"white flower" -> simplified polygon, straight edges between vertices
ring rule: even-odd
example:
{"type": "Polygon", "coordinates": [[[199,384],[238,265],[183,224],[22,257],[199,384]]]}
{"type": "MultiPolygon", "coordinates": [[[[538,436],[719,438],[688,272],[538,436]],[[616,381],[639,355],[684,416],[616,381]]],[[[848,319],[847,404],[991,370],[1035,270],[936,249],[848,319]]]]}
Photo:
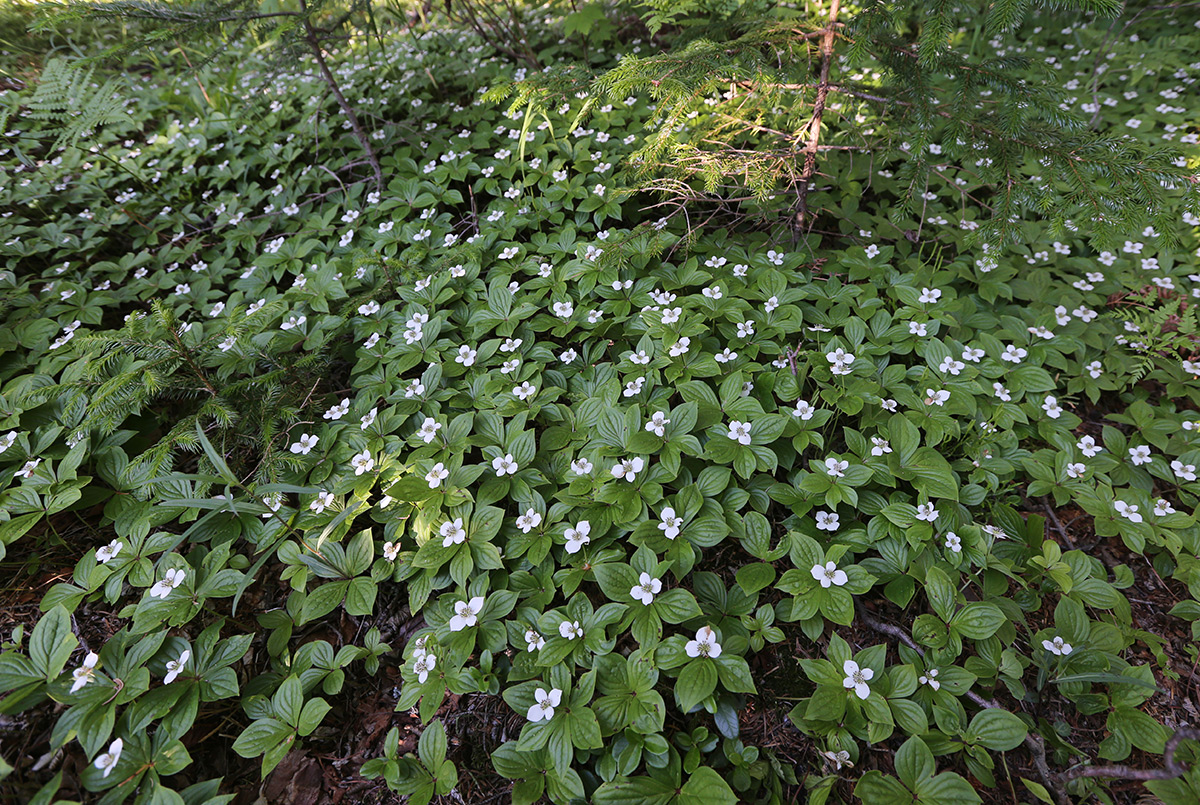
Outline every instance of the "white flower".
{"type": "Polygon", "coordinates": [[[590,543],[590,522],[586,520],[581,520],[573,527],[569,527],[565,529],[564,534],[566,541],[565,549],[567,553],[572,554],[579,552],[585,544],[590,543]]]}
{"type": "Polygon", "coordinates": [[[1086,471],[1086,464],[1075,462],[1065,464],[1065,470],[1069,479],[1078,479],[1083,477],[1086,471]]]}
{"type": "Polygon", "coordinates": [[[839,347],[839,348],[826,354],[827,359],[831,365],[831,372],[836,375],[847,375],[851,373],[850,366],[855,359],[854,355],[839,347]]]}
{"type": "Polygon", "coordinates": [[[459,363],[467,367],[473,365],[477,355],[477,351],[471,348],[467,345],[463,345],[458,348],[458,353],[455,358],[455,362],[459,363]]]}
{"type": "Polygon", "coordinates": [[[510,246],[502,250],[498,256],[498,259],[505,260],[511,259],[517,255],[519,251],[518,247],[510,246]]]}
{"type": "Polygon", "coordinates": [[[848,580],[848,576],[844,571],[837,568],[835,562],[829,561],[823,566],[820,564],[813,565],[810,572],[814,579],[820,582],[822,588],[828,588],[831,586],[842,586],[846,584],[848,580]]]}
{"type": "Polygon", "coordinates": [[[923,337],[927,335],[927,327],[926,323],[910,321],[908,325],[910,334],[923,337]]]}
{"type": "Polygon", "coordinates": [[[371,300],[364,304],[357,307],[357,310],[360,315],[369,316],[379,312],[380,306],[375,300],[371,300]]]}
{"type": "Polygon", "coordinates": [[[1186,481],[1194,481],[1197,479],[1196,470],[1196,465],[1192,464],[1185,464],[1181,461],[1177,460],[1172,460],[1170,466],[1176,478],[1186,481]]]}
{"type": "Polygon", "coordinates": [[[668,308],[662,311],[661,320],[661,324],[670,324],[678,322],[682,311],[681,307],[676,307],[674,308],[668,308]]]}
{"type": "Polygon", "coordinates": [[[743,445],[748,445],[752,442],[750,432],[752,427],[752,423],[745,423],[736,420],[729,422],[727,437],[743,445]]]}
{"type": "Polygon", "coordinates": [[[514,474],[519,468],[512,454],[509,453],[502,457],[497,457],[492,460],[492,466],[496,473],[497,477],[502,477],[507,474],[509,475],[514,474]]]}
{"type": "Polygon", "coordinates": [[[559,358],[563,363],[570,364],[578,357],[577,352],[573,349],[569,348],[560,354],[559,358]]]}
{"type": "Polygon", "coordinates": [[[123,740],[120,738],[116,738],[110,744],[106,752],[99,755],[93,763],[95,768],[102,770],[102,777],[106,778],[117,764],[123,749],[123,740]]]}
{"type": "Polygon", "coordinates": [[[15,474],[23,477],[27,479],[32,478],[37,468],[43,459],[37,458],[25,462],[21,469],[17,470],[15,474]]]}
{"type": "Polygon", "coordinates": [[[1096,445],[1095,439],[1089,435],[1085,435],[1078,441],[1077,446],[1085,457],[1092,458],[1104,449],[1096,445]]]}
{"type": "Polygon", "coordinates": [[[800,400],[796,404],[794,411],[792,412],[793,416],[797,417],[804,421],[810,420],[816,412],[817,409],[808,402],[804,400],[800,400]]]}
{"type": "Polygon", "coordinates": [[[747,338],[755,333],[754,326],[754,320],[746,320],[745,322],[741,322],[736,324],[737,337],[742,338],[747,338]]]}
{"type": "Polygon", "coordinates": [[[956,553],[960,553],[962,549],[961,542],[961,538],[957,536],[954,532],[947,532],[945,542],[945,547],[956,553]]]}
{"type": "Polygon", "coordinates": [[[820,511],[815,515],[816,522],[816,526],[819,530],[836,531],[839,526],[839,515],[835,512],[820,511]]]}
{"type": "Polygon", "coordinates": [[[294,454],[302,454],[307,455],[317,443],[320,440],[318,436],[305,433],[300,436],[298,441],[294,443],[290,446],[290,451],[294,454]]]}
{"type": "Polygon", "coordinates": [[[1000,356],[1001,359],[1018,365],[1027,355],[1027,350],[1012,345],[1008,345],[1000,356]]]}
{"type": "Polygon", "coordinates": [[[522,384],[513,388],[513,394],[519,399],[523,401],[526,400],[536,392],[536,387],[532,385],[526,380],[522,384]]]}
{"type": "Polygon", "coordinates": [[[349,399],[343,399],[341,402],[331,407],[324,413],[323,418],[331,420],[338,420],[348,412],[350,404],[349,399]]]}
{"type": "Polygon", "coordinates": [[[190,656],[190,650],[184,649],[177,660],[168,661],[166,664],[166,673],[164,679],[164,684],[169,684],[173,682],[183,670],[190,656]]]}
{"type": "Polygon", "coordinates": [[[181,585],[185,579],[187,572],[183,569],[177,569],[173,568],[167,570],[163,579],[156,582],[150,589],[149,594],[151,597],[166,598],[170,593],[174,589],[181,585]]]}
{"type": "Polygon", "coordinates": [[[545,639],[540,633],[533,629],[528,629],[525,633],[524,638],[527,644],[527,651],[531,653],[536,650],[541,650],[545,644],[545,639]]]}
{"type": "Polygon", "coordinates": [[[726,364],[734,360],[738,357],[738,353],[734,352],[727,347],[723,349],[723,351],[714,355],[714,360],[719,363],[726,364]]]}
{"type": "Polygon", "coordinates": [[[561,703],[562,691],[556,688],[551,689],[548,693],[544,688],[537,687],[534,694],[535,704],[530,707],[527,714],[527,719],[534,723],[544,720],[549,721],[553,716],[556,708],[561,703]]]}
{"type": "Polygon", "coordinates": [[[584,635],[584,631],[579,621],[569,622],[571,621],[562,621],[558,628],[560,636],[567,640],[582,639],[584,635]]]}
{"type": "Polygon", "coordinates": [[[1127,503],[1121,500],[1115,500],[1113,504],[1115,510],[1122,516],[1134,523],[1139,523],[1143,522],[1143,516],[1138,512],[1139,506],[1127,503]]]}
{"type": "Polygon", "coordinates": [[[1141,465],[1149,463],[1152,461],[1151,451],[1149,447],[1145,445],[1141,445],[1128,450],[1131,460],[1134,465],[1141,465]]]}
{"type": "Polygon", "coordinates": [[[689,351],[690,345],[690,337],[682,337],[673,345],[669,348],[668,353],[670,357],[679,357],[689,351]]]}
{"type": "Polygon", "coordinates": [[[499,349],[501,352],[510,353],[518,349],[523,344],[523,339],[506,338],[504,342],[500,345],[499,349]]]}
{"type": "Polygon", "coordinates": [[[880,404],[883,409],[890,412],[897,412],[898,405],[896,401],[892,399],[881,399],[880,404]]]}
{"type": "Polygon", "coordinates": [[[918,300],[921,304],[928,304],[937,302],[942,295],[942,291],[938,289],[923,288],[918,300]]]}
{"type": "Polygon", "coordinates": [[[419,685],[423,684],[427,681],[429,674],[436,666],[436,656],[432,654],[422,651],[419,655],[414,656],[413,672],[417,675],[419,685]]]}
{"type": "Polygon", "coordinates": [[[417,435],[427,444],[432,443],[436,437],[442,425],[434,419],[430,417],[426,417],[419,430],[417,431],[417,435]]]}
{"type": "Polygon", "coordinates": [[[356,477],[374,469],[375,461],[371,455],[369,450],[365,450],[353,456],[351,460],[351,465],[354,469],[356,477]]]}
{"type": "Polygon", "coordinates": [[[944,406],[951,396],[949,390],[940,390],[926,389],[926,394],[925,405],[931,405],[944,406]]]}
{"type": "Polygon", "coordinates": [[[517,518],[516,525],[521,529],[523,533],[528,533],[534,528],[541,524],[542,520],[542,515],[533,508],[529,508],[524,515],[517,518]]]}
{"type": "Polygon", "coordinates": [[[948,372],[954,376],[958,376],[965,367],[965,363],[956,360],[948,355],[942,362],[939,367],[939,371],[944,372],[948,372]]]}
{"type": "Polygon", "coordinates": [[[1007,534],[1001,528],[991,525],[984,525],[980,529],[994,539],[1007,539],[1007,534]]]}
{"type": "Polygon", "coordinates": [[[660,522],[657,526],[659,530],[663,531],[666,538],[673,540],[679,535],[683,522],[682,518],[677,516],[673,507],[664,507],[660,516],[660,522]]]}
{"type": "Polygon", "coordinates": [[[318,492],[315,500],[311,502],[309,508],[314,512],[318,514],[322,513],[326,507],[332,505],[335,499],[333,493],[325,491],[318,492]]]}
{"type": "Polygon", "coordinates": [[[84,659],[80,667],[73,670],[72,675],[74,681],[70,690],[71,693],[75,693],[87,685],[92,679],[95,673],[95,669],[99,659],[98,655],[94,652],[89,652],[84,659]]]}
{"type": "Polygon", "coordinates": [[[645,431],[653,433],[657,436],[662,437],[665,435],[665,427],[671,420],[666,418],[664,412],[659,411],[654,413],[646,424],[645,431]]]}
{"type": "Polygon", "coordinates": [[[835,764],[835,771],[839,771],[844,767],[854,768],[854,764],[850,759],[849,751],[843,750],[837,751],[822,751],[821,754],[835,764]]]}
{"type": "Polygon", "coordinates": [[[1153,512],[1155,516],[1162,517],[1176,513],[1176,511],[1168,500],[1160,498],[1157,499],[1153,508],[1153,512]]]}
{"type": "Polygon", "coordinates": [[[702,290],[702,295],[708,298],[715,300],[721,299],[723,295],[719,285],[715,285],[702,290]]]}
{"type": "Polygon", "coordinates": [[[939,513],[936,509],[933,503],[926,502],[917,506],[916,519],[926,521],[932,523],[937,519],[939,513]]]}
{"type": "Polygon", "coordinates": [[[831,457],[825,459],[824,462],[827,474],[832,477],[845,477],[845,471],[849,466],[848,460],[841,460],[831,457]]]}
{"type": "Polygon", "coordinates": [[[553,303],[552,308],[554,315],[560,318],[566,319],[571,317],[573,315],[574,311],[573,305],[568,301],[564,302],[557,302],[553,303]]]}
{"type": "Polygon", "coordinates": [[[593,468],[593,464],[586,458],[579,458],[571,462],[571,470],[578,476],[586,475],[592,472],[593,468]]]}
{"type": "Polygon", "coordinates": [[[641,392],[643,388],[645,380],[645,376],[640,376],[634,380],[627,382],[622,395],[626,398],[635,396],[641,392]]]}
{"type": "Polygon", "coordinates": [[[985,356],[985,352],[981,349],[973,348],[965,348],[962,354],[963,361],[967,361],[977,363],[985,356]]]}
{"type": "Polygon", "coordinates": [[[449,627],[452,632],[457,632],[477,624],[477,617],[482,611],[484,604],[484,597],[478,596],[467,601],[461,600],[456,603],[454,608],[456,614],[449,620],[449,627]]]}
{"type": "Polygon", "coordinates": [[[1044,649],[1058,656],[1064,656],[1070,654],[1074,648],[1070,644],[1065,642],[1061,636],[1056,636],[1051,640],[1043,640],[1042,643],[1044,649]]]}
{"type": "Polygon", "coordinates": [[[843,671],[846,675],[843,681],[844,688],[853,690],[860,700],[864,700],[869,697],[870,691],[868,683],[874,676],[874,671],[870,668],[861,668],[854,660],[846,660],[843,665],[843,671]]]}
{"type": "Polygon", "coordinates": [[[641,472],[644,467],[644,460],[640,457],[635,457],[631,459],[624,459],[612,467],[611,472],[613,477],[619,479],[623,478],[628,482],[632,482],[635,480],[637,473],[641,472]]]}
{"type": "Polygon", "coordinates": [[[449,547],[456,544],[462,544],[466,538],[466,533],[462,518],[456,518],[452,521],[448,520],[439,527],[439,533],[443,538],[443,547],[449,547]]]}
{"type": "Polygon", "coordinates": [[[871,437],[872,447],[870,452],[872,456],[881,456],[887,453],[892,453],[893,451],[888,441],[882,438],[875,436],[871,437]]]}
{"type": "Polygon", "coordinates": [[[1057,401],[1056,397],[1051,395],[1047,395],[1042,406],[1043,409],[1050,418],[1055,419],[1059,418],[1062,414],[1063,410],[1057,401]]]}
{"type": "Polygon", "coordinates": [[[697,631],[695,639],[687,642],[685,646],[685,651],[688,657],[694,658],[699,657],[718,658],[722,652],[721,645],[717,642],[715,632],[707,625],[702,627],[697,631]]]}
{"type": "Polygon", "coordinates": [[[397,542],[387,541],[383,547],[383,555],[386,560],[394,563],[398,558],[400,550],[400,544],[397,542]]]}
{"type": "Polygon", "coordinates": [[[368,429],[375,421],[378,413],[378,407],[372,409],[360,418],[360,429],[364,431],[368,429]]]}
{"type": "Polygon", "coordinates": [[[653,602],[654,596],[660,592],[662,588],[662,584],[660,579],[652,578],[648,572],[642,572],[639,577],[638,584],[631,589],[631,597],[640,601],[643,605],[648,606],[653,602]]]}
{"type": "Polygon", "coordinates": [[[98,549],[96,553],[96,558],[101,564],[105,564],[117,556],[123,547],[123,542],[115,538],[108,544],[98,549]]]}
{"type": "Polygon", "coordinates": [[[4,452],[16,442],[18,435],[16,431],[11,431],[4,436],[0,436],[0,453],[4,452]]]}
{"type": "Polygon", "coordinates": [[[938,669],[930,669],[927,673],[919,677],[918,682],[921,684],[930,686],[935,691],[941,687],[941,683],[936,678],[939,673],[938,669]]]}

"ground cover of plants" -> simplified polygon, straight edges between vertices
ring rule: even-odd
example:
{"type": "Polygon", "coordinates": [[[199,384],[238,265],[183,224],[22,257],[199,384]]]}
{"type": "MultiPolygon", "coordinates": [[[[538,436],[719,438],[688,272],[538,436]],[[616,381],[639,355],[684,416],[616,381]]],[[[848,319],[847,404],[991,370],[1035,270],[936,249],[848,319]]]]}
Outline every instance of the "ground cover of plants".
{"type": "MultiPolygon", "coordinates": [[[[374,186],[359,146],[309,59],[287,67],[249,47],[192,74],[178,52],[69,80],[54,55],[6,52],[0,173],[0,789],[11,802],[187,803],[534,802],[1196,803],[1200,798],[1196,622],[1200,619],[1200,409],[1198,220],[1180,198],[1173,231],[1121,231],[1111,251],[1092,247],[1082,220],[1060,233],[1035,218],[1022,223],[1020,245],[988,248],[970,239],[991,208],[969,159],[941,165],[911,214],[901,213],[903,152],[831,151],[807,201],[820,215],[799,235],[779,221],[787,202],[679,203],[628,189],[629,157],[657,124],[653,97],[565,94],[541,117],[484,94],[532,70],[465,29],[397,23],[380,37],[354,39],[328,56],[380,154],[386,184],[374,186]],[[51,81],[111,91],[117,113],[78,145],[56,148],[55,114],[73,100],[36,94],[51,81]]],[[[1047,63],[1061,76],[1063,107],[1114,132],[1179,149],[1180,166],[1200,165],[1200,34],[1186,5],[1113,24],[1038,13],[1007,48],[1047,63]]],[[[597,21],[555,6],[532,10],[538,59],[605,65],[664,46],[634,17],[597,21]]],[[[837,115],[870,125],[869,112],[841,97],[837,115]]],[[[699,98],[689,120],[713,113],[721,98],[699,98]]],[[[999,46],[977,31],[963,31],[980,50],[999,46]]]]}

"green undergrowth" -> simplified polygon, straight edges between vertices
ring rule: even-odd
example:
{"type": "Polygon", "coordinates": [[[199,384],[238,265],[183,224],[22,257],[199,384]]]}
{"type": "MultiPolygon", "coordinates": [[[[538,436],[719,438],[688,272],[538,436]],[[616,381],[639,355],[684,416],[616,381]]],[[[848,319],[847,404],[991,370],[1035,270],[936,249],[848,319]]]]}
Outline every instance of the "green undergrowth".
{"type": "MultiPolygon", "coordinates": [[[[312,64],[272,74],[255,53],[238,53],[237,69],[118,78],[121,108],[89,142],[52,152],[54,121],[28,113],[35,87],[0,94],[8,116],[0,153],[0,551],[9,589],[39,583],[41,616],[3,635],[0,712],[12,718],[48,713],[54,725],[37,751],[78,756],[78,795],[90,803],[223,803],[236,792],[202,764],[197,721],[228,712],[233,751],[267,773],[355,707],[346,691],[385,665],[403,677],[394,707],[423,725],[415,747],[394,730],[360,771],[419,803],[460,789],[463,742],[483,741],[514,802],[683,803],[822,801],[969,803],[1010,788],[1021,801],[1125,801],[1106,779],[1067,771],[1082,764],[1158,765],[1176,728],[1200,610],[1200,482],[1197,219],[1180,212],[1174,251],[1152,230],[1122,233],[1123,250],[1095,253],[1083,236],[1052,238],[1037,220],[1022,224],[1024,247],[986,251],[968,239],[989,208],[969,166],[945,165],[912,219],[895,220],[897,164],[832,152],[808,204],[825,212],[805,237],[765,224],[783,208],[662,207],[624,188],[624,163],[655,118],[647,98],[602,98],[577,122],[585,98],[567,97],[543,120],[477,99],[522,72],[467,33],[423,30],[346,45],[335,65],[377,141],[388,183],[378,189],[312,64]],[[502,737],[458,734],[449,715],[460,696],[486,701],[522,725],[502,737]],[[787,747],[755,745],[748,715],[776,709],[787,747]],[[87,632],[85,613],[108,612],[116,634],[87,632]],[[353,640],[313,628],[349,618],[353,640]],[[386,625],[406,605],[404,638],[386,625]]],[[[1131,136],[1176,145],[1195,168],[1200,42],[1156,21],[1109,43],[1105,29],[1047,20],[1024,33],[1028,55],[1054,54],[1069,106],[1131,136]]],[[[6,754],[0,772],[25,801],[52,803],[64,779],[6,754]]],[[[1200,799],[1198,772],[1146,786],[1169,805],[1200,799]]],[[[549,36],[547,59],[570,54],[549,36]]]]}

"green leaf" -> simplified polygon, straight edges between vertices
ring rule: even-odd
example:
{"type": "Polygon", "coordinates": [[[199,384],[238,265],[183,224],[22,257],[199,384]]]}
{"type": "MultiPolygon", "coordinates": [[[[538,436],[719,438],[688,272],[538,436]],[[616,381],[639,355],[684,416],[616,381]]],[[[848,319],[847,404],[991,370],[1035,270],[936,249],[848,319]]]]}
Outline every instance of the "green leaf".
{"type": "Polygon", "coordinates": [[[30,659],[37,670],[48,681],[52,681],[60,674],[74,649],[78,644],[78,639],[72,632],[70,615],[63,606],[55,606],[40,619],[31,634],[29,643],[30,659]]]}
{"type": "Polygon", "coordinates": [[[1006,619],[1002,611],[994,604],[983,602],[968,602],[954,617],[949,623],[950,627],[966,638],[981,640],[989,638],[1005,623],[1006,619]]]}
{"type": "Polygon", "coordinates": [[[718,672],[713,660],[706,658],[696,658],[687,663],[683,668],[675,684],[675,694],[679,707],[685,714],[714,692],[718,679],[718,672]]]}
{"type": "Polygon", "coordinates": [[[1008,751],[1021,744],[1029,731],[1022,720],[1008,711],[997,709],[986,709],[976,714],[972,719],[967,731],[967,738],[996,751],[1008,751]]]}

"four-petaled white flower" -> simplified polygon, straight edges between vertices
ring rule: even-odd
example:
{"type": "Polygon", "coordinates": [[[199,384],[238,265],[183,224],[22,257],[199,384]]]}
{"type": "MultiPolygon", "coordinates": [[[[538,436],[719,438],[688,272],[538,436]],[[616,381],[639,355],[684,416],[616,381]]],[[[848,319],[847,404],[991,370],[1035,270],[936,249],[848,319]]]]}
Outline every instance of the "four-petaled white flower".
{"type": "Polygon", "coordinates": [[[459,363],[467,367],[472,366],[477,358],[477,351],[466,345],[461,345],[455,358],[455,362],[459,363]]]}
{"type": "Polygon", "coordinates": [[[846,469],[850,466],[848,460],[839,460],[836,458],[831,457],[824,460],[824,464],[827,474],[832,477],[844,477],[846,469]]]}
{"type": "Polygon", "coordinates": [[[807,401],[801,400],[797,402],[795,409],[792,412],[793,416],[797,417],[804,421],[810,420],[816,412],[817,409],[807,401]]]}
{"type": "Polygon", "coordinates": [[[585,458],[579,458],[572,461],[571,465],[571,470],[578,476],[586,475],[592,472],[593,468],[592,462],[585,458]]]}
{"type": "Polygon", "coordinates": [[[965,367],[965,363],[956,360],[947,355],[939,366],[939,371],[948,373],[955,376],[959,375],[965,367]]]}
{"type": "Polygon", "coordinates": [[[528,709],[527,720],[535,723],[543,720],[549,721],[553,717],[555,710],[561,703],[562,693],[560,689],[552,688],[549,692],[540,687],[535,689],[534,697],[535,703],[528,709]]]}
{"type": "Polygon", "coordinates": [[[946,390],[942,390],[926,389],[926,397],[924,401],[926,405],[931,405],[944,406],[950,397],[950,391],[946,390]]]}
{"type": "Polygon", "coordinates": [[[419,654],[414,655],[413,671],[417,676],[419,684],[423,684],[427,681],[429,674],[436,666],[436,656],[432,654],[423,651],[419,654]]]}
{"type": "Polygon", "coordinates": [[[519,399],[523,401],[529,399],[536,391],[536,387],[532,385],[527,381],[524,381],[523,383],[513,388],[513,394],[519,399]]]}
{"type": "Polygon", "coordinates": [[[108,544],[98,549],[96,553],[96,558],[101,564],[105,564],[117,556],[123,547],[123,541],[115,539],[108,544]]]}
{"type": "Polygon", "coordinates": [[[80,667],[74,669],[72,673],[73,683],[70,692],[75,693],[87,685],[94,677],[96,666],[99,660],[98,655],[94,652],[89,652],[84,659],[80,667]]]}
{"type": "Polygon", "coordinates": [[[916,519],[926,521],[932,523],[936,520],[939,514],[933,503],[928,503],[919,504],[916,508],[916,519]]]}
{"type": "Polygon", "coordinates": [[[1128,452],[1131,460],[1134,465],[1141,465],[1149,463],[1152,461],[1151,451],[1149,447],[1145,445],[1141,445],[1133,448],[1129,448],[1128,452]]]}
{"type": "Polygon", "coordinates": [[[1196,471],[1197,467],[1193,464],[1185,464],[1179,460],[1173,460],[1170,465],[1172,471],[1176,478],[1186,481],[1195,481],[1197,478],[1196,471]]]}
{"type": "Polygon", "coordinates": [[[302,454],[307,455],[317,443],[320,440],[318,436],[305,433],[300,436],[297,442],[293,443],[290,447],[290,451],[294,454],[302,454]]]}
{"type": "Polygon", "coordinates": [[[831,372],[836,375],[847,375],[852,372],[851,365],[855,359],[854,355],[846,352],[843,348],[840,347],[826,354],[827,359],[831,365],[831,372]]]}
{"type": "Polygon", "coordinates": [[[683,522],[683,518],[678,516],[672,507],[664,507],[660,516],[660,522],[657,526],[659,530],[663,531],[666,538],[673,540],[679,535],[683,522]]]}
{"type": "Polygon", "coordinates": [[[1050,418],[1055,419],[1059,418],[1063,412],[1062,408],[1055,397],[1051,395],[1047,395],[1042,405],[1043,409],[1050,418]]]}
{"type": "Polygon", "coordinates": [[[872,447],[870,452],[872,456],[881,456],[887,453],[892,453],[893,451],[888,441],[880,437],[872,436],[871,439],[872,447]]]}
{"type": "Polygon", "coordinates": [[[1143,522],[1143,517],[1139,512],[1139,506],[1135,504],[1130,504],[1121,500],[1115,500],[1113,504],[1115,510],[1122,516],[1134,523],[1139,523],[1143,522]]]}
{"type": "Polygon", "coordinates": [[[171,591],[180,586],[186,578],[186,571],[181,568],[171,568],[166,571],[163,579],[156,582],[150,589],[149,594],[152,597],[165,598],[169,595],[171,591]]]}
{"type": "Polygon", "coordinates": [[[478,622],[477,617],[481,612],[484,606],[484,597],[478,596],[467,601],[461,600],[454,605],[455,614],[449,621],[450,631],[457,632],[469,627],[474,627],[478,622]]]}
{"type": "Polygon", "coordinates": [[[688,657],[694,658],[699,657],[706,657],[712,659],[718,658],[721,654],[722,649],[712,628],[706,625],[702,627],[697,631],[695,639],[687,642],[685,646],[685,651],[688,657]]]}
{"type": "Polygon", "coordinates": [[[962,547],[961,538],[951,531],[952,532],[947,532],[944,546],[955,553],[961,553],[962,547]]]}
{"type": "Polygon", "coordinates": [[[434,419],[430,417],[426,417],[423,423],[416,434],[427,444],[432,443],[436,437],[442,425],[434,419]]]}
{"type": "Polygon", "coordinates": [[[929,304],[937,302],[942,295],[942,291],[938,289],[922,288],[922,292],[918,298],[918,302],[924,304],[929,304]]]}
{"type": "Polygon", "coordinates": [[[374,469],[375,462],[368,449],[363,451],[353,456],[351,460],[351,466],[354,468],[356,477],[374,469]]]}
{"type": "Polygon", "coordinates": [[[115,738],[110,744],[106,752],[99,755],[93,763],[94,767],[102,771],[102,777],[106,778],[116,766],[118,762],[123,749],[123,740],[120,738],[115,738]]]}
{"type": "Polygon", "coordinates": [[[1069,479],[1077,479],[1082,478],[1086,471],[1086,465],[1078,462],[1070,462],[1065,465],[1065,472],[1069,479]]]}
{"type": "Polygon", "coordinates": [[[662,437],[665,435],[665,427],[671,420],[667,419],[664,412],[659,411],[654,413],[646,424],[645,431],[653,433],[657,436],[662,437]]]}
{"type": "Polygon", "coordinates": [[[335,497],[331,492],[322,490],[318,492],[316,497],[309,505],[310,510],[318,514],[322,513],[325,508],[333,504],[335,497]]]}
{"type": "Polygon", "coordinates": [[[492,460],[492,466],[498,478],[507,475],[515,474],[519,468],[512,454],[509,453],[502,457],[497,457],[492,460]]]}
{"type": "Polygon", "coordinates": [[[844,688],[853,690],[859,699],[864,700],[870,696],[870,689],[868,683],[874,676],[874,671],[870,668],[861,668],[854,660],[846,660],[843,665],[843,671],[845,675],[843,682],[844,688]]]}
{"type": "Polygon", "coordinates": [[[927,685],[935,691],[941,687],[941,683],[936,678],[939,673],[938,669],[931,669],[924,674],[920,676],[918,680],[919,684],[927,685]]]}
{"type": "Polygon", "coordinates": [[[533,629],[528,629],[525,633],[524,638],[527,645],[527,652],[541,651],[545,644],[545,638],[537,631],[533,629]]]}
{"type": "Polygon", "coordinates": [[[1027,350],[1013,345],[1008,345],[1004,350],[1000,356],[1001,359],[1018,365],[1027,355],[1027,350]]]}
{"type": "Polygon", "coordinates": [[[1085,435],[1078,441],[1077,446],[1085,457],[1092,458],[1104,449],[1097,445],[1093,436],[1085,435]]]}
{"type": "Polygon", "coordinates": [[[661,324],[670,324],[678,322],[682,311],[681,307],[676,307],[674,308],[668,308],[662,311],[661,320],[661,324]]]}
{"type": "Polygon", "coordinates": [[[813,565],[810,572],[813,578],[820,583],[822,588],[828,588],[831,586],[844,586],[848,581],[848,577],[844,570],[838,569],[834,562],[830,561],[824,565],[818,564],[813,565]]]}
{"type": "Polygon", "coordinates": [[[383,547],[383,555],[386,560],[394,563],[398,558],[400,550],[400,544],[397,542],[387,541],[383,547]]]}
{"type": "Polygon", "coordinates": [[[338,420],[348,412],[350,404],[349,398],[344,400],[328,409],[323,415],[324,419],[334,420],[338,420]]]}
{"type": "Polygon", "coordinates": [[[835,765],[835,771],[839,771],[844,767],[853,768],[854,764],[850,759],[850,755],[848,751],[844,750],[834,751],[823,751],[820,753],[835,765]]]}
{"type": "Polygon", "coordinates": [[[450,474],[449,470],[445,467],[443,462],[437,462],[424,477],[431,489],[435,489],[439,487],[442,481],[446,479],[450,474]]]}
{"type": "Polygon", "coordinates": [[[586,520],[581,520],[573,527],[568,527],[564,532],[566,543],[565,550],[570,554],[577,553],[582,547],[590,542],[590,522],[586,520]]]}
{"type": "Polygon", "coordinates": [[[466,538],[466,533],[462,518],[456,518],[452,521],[447,521],[440,526],[439,533],[443,538],[443,547],[449,547],[456,544],[462,544],[466,538]]]}
{"type": "Polygon", "coordinates": [[[612,467],[611,473],[614,478],[621,479],[631,482],[635,480],[637,473],[641,472],[644,467],[644,460],[640,457],[635,457],[631,459],[623,459],[617,464],[612,467]]]}
{"type": "Polygon", "coordinates": [[[183,650],[178,659],[166,662],[166,673],[164,677],[164,684],[170,684],[178,677],[185,667],[190,657],[190,650],[183,650]]]}
{"type": "Polygon", "coordinates": [[[751,442],[751,433],[752,424],[748,422],[743,422],[734,420],[729,423],[727,435],[729,439],[736,441],[742,445],[749,445],[751,442]]]}
{"type": "Polygon", "coordinates": [[[639,577],[638,584],[631,588],[631,597],[647,606],[653,602],[654,596],[658,594],[662,588],[662,583],[660,579],[652,578],[648,572],[642,572],[639,577]]]}
{"type": "Polygon", "coordinates": [[[584,635],[584,631],[579,621],[572,622],[563,620],[559,625],[559,633],[562,638],[570,640],[577,639],[582,639],[584,635]]]}
{"type": "Polygon", "coordinates": [[[516,523],[523,533],[528,533],[534,528],[541,524],[542,520],[542,515],[533,508],[529,508],[526,513],[517,518],[516,523]]]}
{"type": "Polygon", "coordinates": [[[1044,649],[1058,656],[1064,656],[1070,654],[1074,648],[1070,644],[1065,642],[1061,636],[1056,636],[1051,640],[1043,640],[1042,643],[1044,649]]]}
{"type": "Polygon", "coordinates": [[[1177,512],[1170,503],[1170,502],[1159,497],[1156,501],[1153,507],[1153,512],[1155,516],[1164,517],[1177,512]]]}
{"type": "Polygon", "coordinates": [[[815,515],[816,526],[819,530],[836,531],[839,526],[839,516],[836,512],[820,511],[815,515]]]}

